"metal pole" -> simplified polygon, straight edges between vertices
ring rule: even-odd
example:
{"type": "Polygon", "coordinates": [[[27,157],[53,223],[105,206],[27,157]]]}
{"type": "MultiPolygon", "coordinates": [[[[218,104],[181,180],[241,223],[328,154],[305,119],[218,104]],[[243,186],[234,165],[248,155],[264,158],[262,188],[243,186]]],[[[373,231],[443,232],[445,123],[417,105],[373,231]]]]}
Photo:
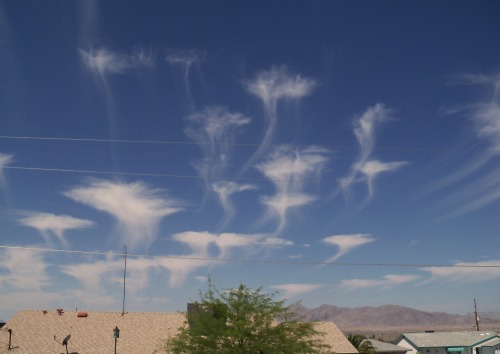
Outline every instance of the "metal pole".
{"type": "Polygon", "coordinates": [[[126,277],[127,258],[127,245],[124,245],[124,268],[123,287],[123,301],[122,312],[122,316],[124,315],[125,309],[125,293],[126,287],[125,289],[126,277]]]}
{"type": "Polygon", "coordinates": [[[479,326],[479,318],[478,314],[477,309],[476,299],[474,299],[474,313],[475,317],[476,329],[478,331],[480,331],[479,326]]]}
{"type": "Polygon", "coordinates": [[[115,342],[114,349],[114,353],[116,354],[117,350],[117,340],[119,337],[119,332],[120,332],[118,327],[116,325],[115,328],[113,330],[113,335],[115,342]]]}
{"type": "Polygon", "coordinates": [[[11,342],[12,332],[13,332],[12,329],[11,330],[10,328],[6,330],[9,332],[9,344],[8,349],[9,351],[13,348],[11,346],[11,342]]]}

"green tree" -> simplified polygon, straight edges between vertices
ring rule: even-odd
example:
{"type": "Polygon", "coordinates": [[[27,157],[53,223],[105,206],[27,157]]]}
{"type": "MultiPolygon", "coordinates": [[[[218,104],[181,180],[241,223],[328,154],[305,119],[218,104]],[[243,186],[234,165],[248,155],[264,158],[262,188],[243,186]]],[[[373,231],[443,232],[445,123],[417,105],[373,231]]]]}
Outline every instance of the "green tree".
{"type": "Polygon", "coordinates": [[[364,354],[375,354],[375,350],[373,346],[369,340],[367,340],[366,336],[358,334],[350,334],[346,337],[352,345],[357,349],[359,353],[364,354]]]}
{"type": "Polygon", "coordinates": [[[328,345],[322,343],[320,338],[323,334],[316,330],[313,323],[299,321],[297,315],[284,305],[285,300],[274,301],[276,293],[268,294],[263,293],[261,288],[252,290],[242,284],[236,289],[231,289],[227,291],[218,291],[210,281],[208,291],[200,294],[200,301],[194,304],[195,310],[188,313],[188,320],[184,327],[180,328],[178,335],[166,341],[163,351],[168,353],[179,354],[211,353],[224,354],[282,354],[286,353],[305,354],[330,353],[328,345]]]}

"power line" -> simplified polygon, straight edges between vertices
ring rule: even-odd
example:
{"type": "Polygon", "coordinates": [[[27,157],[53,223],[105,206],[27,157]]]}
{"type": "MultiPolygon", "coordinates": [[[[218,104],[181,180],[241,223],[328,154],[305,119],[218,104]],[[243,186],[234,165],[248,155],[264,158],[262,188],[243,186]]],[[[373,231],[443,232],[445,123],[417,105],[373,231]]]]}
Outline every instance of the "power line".
{"type": "MultiPolygon", "coordinates": [[[[28,171],[51,172],[89,174],[114,175],[130,176],[151,177],[173,178],[186,179],[203,179],[204,177],[197,175],[166,174],[158,173],[127,172],[113,171],[86,170],[74,169],[48,168],[40,167],[18,166],[0,165],[0,168],[14,170],[28,171]]],[[[288,182],[288,180],[280,179],[274,179],[270,180],[262,178],[227,177],[211,177],[210,180],[239,181],[243,181],[260,183],[269,182],[288,182]]],[[[494,186],[467,186],[463,189],[500,189],[500,187],[494,186]]],[[[336,181],[331,181],[325,180],[322,182],[329,184],[336,184],[340,182],[336,181]]],[[[293,181],[305,181],[305,179],[299,179],[297,178],[293,181]]],[[[348,183],[342,182],[345,184],[354,184],[357,182],[353,181],[353,182],[348,183]]]]}
{"type": "MultiPolygon", "coordinates": [[[[261,143],[218,143],[214,142],[208,143],[204,143],[189,141],[175,141],[153,140],[116,139],[81,138],[55,137],[18,136],[0,135],[0,139],[25,140],[52,141],[75,142],[85,142],[108,143],[135,144],[146,144],[169,145],[217,145],[249,147],[261,146],[261,143]]],[[[433,147],[374,147],[375,150],[416,151],[440,151],[445,150],[445,148],[433,147]]],[[[355,145],[328,145],[329,148],[351,150],[359,149],[359,146],[355,145]]],[[[306,146],[310,146],[305,144],[298,144],[297,147],[306,146]]],[[[278,144],[269,144],[272,146],[278,146],[278,144]]]]}
{"type": "MultiPolygon", "coordinates": [[[[169,177],[174,178],[197,179],[203,179],[203,176],[193,175],[165,174],[157,173],[126,172],[105,171],[91,170],[67,169],[37,167],[0,165],[0,168],[16,170],[38,171],[49,172],[77,173],[99,174],[113,175],[128,175],[132,176],[153,177],[169,177]]],[[[214,180],[229,180],[252,181],[258,182],[269,181],[262,178],[254,178],[232,177],[218,177],[216,178],[211,178],[214,180]]],[[[272,180],[275,181],[280,181],[278,180],[272,180]]]]}
{"type": "Polygon", "coordinates": [[[383,263],[338,262],[320,262],[294,261],[278,259],[251,259],[253,258],[239,259],[205,257],[162,255],[135,254],[123,252],[124,253],[110,252],[88,251],[77,250],[57,249],[32,247],[0,245],[0,249],[7,249],[43,252],[66,253],[72,254],[95,255],[119,257],[152,258],[176,259],[181,260],[189,260],[206,261],[226,263],[243,263],[266,264],[310,265],[343,266],[359,266],[396,267],[415,268],[430,267],[453,268],[500,268],[500,265],[483,265],[461,264],[437,264],[383,263]]]}

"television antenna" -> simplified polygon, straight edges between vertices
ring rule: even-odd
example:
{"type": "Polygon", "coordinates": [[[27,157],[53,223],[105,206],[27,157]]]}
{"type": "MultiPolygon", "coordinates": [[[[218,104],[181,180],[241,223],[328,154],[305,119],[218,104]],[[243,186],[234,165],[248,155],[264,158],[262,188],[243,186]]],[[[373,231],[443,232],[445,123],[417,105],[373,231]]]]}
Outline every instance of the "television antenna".
{"type": "Polygon", "coordinates": [[[69,354],[68,349],[68,344],[70,337],[71,339],[71,334],[69,334],[63,339],[62,343],[57,340],[56,335],[54,335],[54,340],[63,346],[65,346],[66,352],[66,354],[69,354]]]}

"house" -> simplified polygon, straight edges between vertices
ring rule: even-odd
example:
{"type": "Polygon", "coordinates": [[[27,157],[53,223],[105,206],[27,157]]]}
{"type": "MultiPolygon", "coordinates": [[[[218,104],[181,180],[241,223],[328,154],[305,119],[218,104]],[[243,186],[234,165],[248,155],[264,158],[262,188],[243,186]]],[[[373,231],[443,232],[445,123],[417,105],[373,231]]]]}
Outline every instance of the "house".
{"type": "Polygon", "coordinates": [[[366,340],[366,342],[370,342],[375,351],[376,354],[406,354],[410,349],[406,347],[399,346],[394,344],[380,341],[373,339],[366,339],[361,342],[361,346],[366,340]]]}
{"type": "Polygon", "coordinates": [[[422,354],[500,354],[500,336],[492,332],[469,331],[453,332],[435,332],[434,331],[421,333],[403,333],[396,339],[395,344],[409,348],[408,354],[414,354],[418,352],[422,354]]]}
{"type": "MultiPolygon", "coordinates": [[[[68,346],[68,353],[89,354],[105,354],[113,353],[115,343],[114,332],[115,327],[119,330],[119,336],[116,340],[117,353],[124,354],[134,354],[153,353],[164,340],[176,335],[179,328],[186,324],[186,313],[128,312],[123,315],[119,312],[108,312],[94,311],[88,312],[66,311],[59,309],[50,311],[34,310],[22,310],[16,313],[6,324],[0,332],[0,353],[25,354],[56,353],[66,353],[65,347],[61,345],[64,339],[69,335],[68,346]],[[9,335],[7,328],[12,330],[11,346],[12,350],[8,351],[9,335]]],[[[325,333],[321,340],[330,345],[336,354],[354,354],[358,353],[339,328],[333,322],[318,322],[314,324],[319,332],[325,333]]]]}

